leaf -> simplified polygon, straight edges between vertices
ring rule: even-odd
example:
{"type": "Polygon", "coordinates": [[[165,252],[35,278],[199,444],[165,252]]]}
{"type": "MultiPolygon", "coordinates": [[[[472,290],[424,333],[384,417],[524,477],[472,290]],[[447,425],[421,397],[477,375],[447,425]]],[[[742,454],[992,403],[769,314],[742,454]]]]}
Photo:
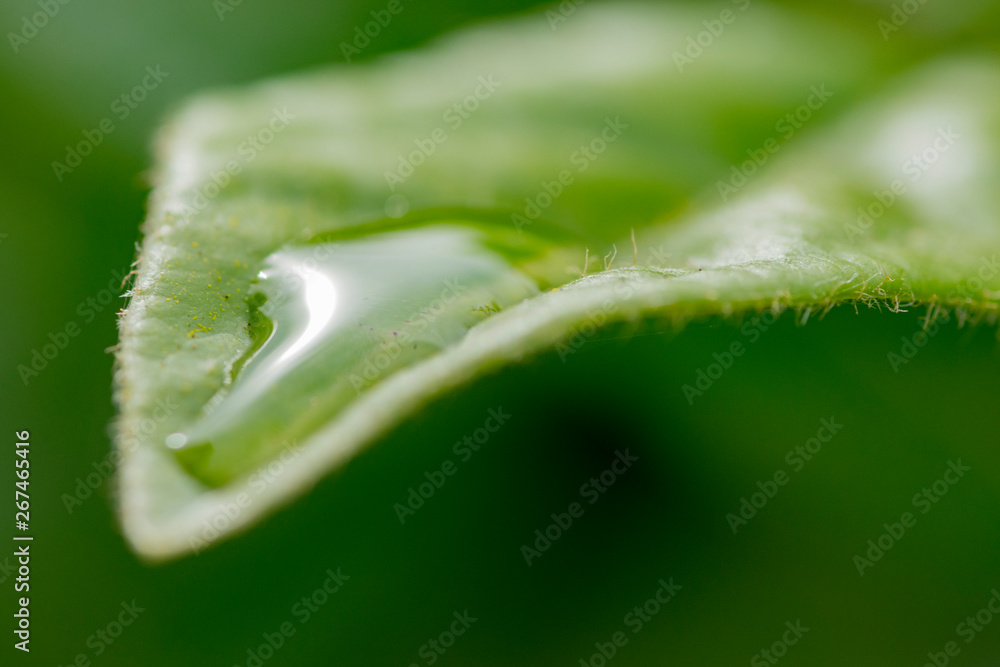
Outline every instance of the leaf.
{"type": "Polygon", "coordinates": [[[947,308],[964,320],[995,320],[999,282],[996,260],[1000,157],[1000,68],[975,58],[934,63],[895,79],[879,97],[861,101],[859,93],[891,74],[874,66],[872,44],[792,14],[756,6],[690,63],[676,57],[701,28],[702,11],[637,6],[583,8],[554,33],[540,16],[466,32],[415,55],[397,56],[366,67],[318,72],[197,99],[173,120],[160,142],[159,173],[117,356],[121,517],[135,551],[154,560],[199,551],[288,503],[432,401],[485,375],[549,349],[569,355],[604,328],[680,327],[694,319],[794,309],[801,324],[839,304],[865,304],[896,311],[915,303],[930,305],[928,321],[947,308]],[[450,278],[463,284],[455,299],[425,315],[450,278]],[[400,349],[366,378],[365,369],[387,346],[400,349]],[[282,474],[265,485],[255,475],[280,460],[282,474]],[[309,282],[316,266],[329,267],[336,280],[309,282]],[[391,336],[401,333],[416,347],[395,346],[391,336]]]}

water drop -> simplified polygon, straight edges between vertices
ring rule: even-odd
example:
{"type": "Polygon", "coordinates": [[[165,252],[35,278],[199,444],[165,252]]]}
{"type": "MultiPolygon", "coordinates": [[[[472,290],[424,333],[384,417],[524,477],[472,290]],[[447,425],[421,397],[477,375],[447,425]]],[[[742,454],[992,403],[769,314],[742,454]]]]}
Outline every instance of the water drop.
{"type": "Polygon", "coordinates": [[[489,244],[486,233],[468,226],[438,224],[416,229],[386,232],[352,240],[320,243],[282,249],[266,258],[250,302],[251,347],[232,364],[232,382],[209,402],[216,406],[184,432],[169,435],[167,443],[188,470],[209,484],[222,484],[265,463],[289,442],[301,442],[360,394],[405,367],[452,345],[483,318],[480,306],[492,302],[506,307],[538,293],[538,285],[489,244]]]}

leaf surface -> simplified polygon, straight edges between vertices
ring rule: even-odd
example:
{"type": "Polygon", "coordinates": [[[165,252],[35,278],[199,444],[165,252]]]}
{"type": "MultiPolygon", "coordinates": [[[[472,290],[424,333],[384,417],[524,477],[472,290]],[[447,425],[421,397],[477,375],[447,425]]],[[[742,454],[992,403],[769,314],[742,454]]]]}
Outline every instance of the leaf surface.
{"type": "Polygon", "coordinates": [[[690,320],[793,309],[803,324],[838,304],[896,309],[929,304],[928,322],[945,309],[964,320],[994,320],[1000,286],[996,257],[1000,162],[1000,67],[973,57],[935,61],[891,78],[872,62],[870,42],[764,6],[741,15],[723,36],[690,63],[677,60],[704,12],[642,6],[584,8],[555,33],[539,17],[468,31],[413,55],[395,56],[358,69],[323,71],[196,99],[176,117],[161,137],[158,176],[130,303],[122,321],[116,380],[119,406],[120,509],[127,536],[139,554],[162,559],[205,548],[289,502],[434,400],[499,369],[552,349],[568,355],[612,324],[627,334],[681,327],[690,320]],[[337,306],[324,316],[337,327],[312,326],[333,294],[310,291],[308,259],[330,268],[337,306]],[[264,485],[257,474],[279,461],[282,473],[264,485]],[[448,280],[459,282],[457,298],[444,302],[448,280]],[[298,344],[314,328],[318,343],[298,344]]]}

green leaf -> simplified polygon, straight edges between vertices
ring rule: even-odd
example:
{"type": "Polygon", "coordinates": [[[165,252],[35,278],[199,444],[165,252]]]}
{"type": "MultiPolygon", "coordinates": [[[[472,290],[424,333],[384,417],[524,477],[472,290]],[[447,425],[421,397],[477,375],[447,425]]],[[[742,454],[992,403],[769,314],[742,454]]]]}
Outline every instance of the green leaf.
{"type": "Polygon", "coordinates": [[[120,509],[127,538],[144,557],[166,558],[204,549],[299,496],[436,398],[549,349],[568,356],[610,325],[627,334],[682,326],[690,320],[793,309],[802,324],[838,305],[869,305],[896,311],[915,303],[930,305],[928,324],[947,309],[963,320],[995,319],[1000,278],[996,261],[1000,160],[1000,67],[973,57],[932,63],[894,78],[877,97],[861,95],[891,76],[872,59],[874,42],[763,6],[744,13],[699,55],[683,59],[689,36],[701,32],[702,11],[638,6],[582,8],[554,32],[541,16],[469,31],[423,51],[352,69],[323,71],[196,99],[174,119],[161,138],[158,178],[118,352],[120,509]],[[260,472],[280,463],[281,474],[261,484],[260,472]]]}

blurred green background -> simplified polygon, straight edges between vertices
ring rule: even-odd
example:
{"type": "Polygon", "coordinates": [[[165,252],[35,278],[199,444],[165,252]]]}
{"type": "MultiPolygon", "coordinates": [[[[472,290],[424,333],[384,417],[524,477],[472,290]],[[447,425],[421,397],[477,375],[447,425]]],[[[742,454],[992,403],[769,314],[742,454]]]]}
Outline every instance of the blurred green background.
{"type": "MultiPolygon", "coordinates": [[[[955,625],[984,606],[1000,579],[997,373],[1000,369],[993,332],[944,330],[898,375],[885,364],[885,352],[919,327],[915,314],[892,316],[841,310],[802,330],[783,320],[692,410],[678,389],[740,333],[728,323],[700,324],[677,336],[655,331],[627,343],[610,334],[562,363],[556,354],[492,378],[426,412],[287,511],[217,549],[164,566],[146,566],[133,556],[117,531],[110,480],[70,513],[62,500],[110,451],[111,361],[119,278],[133,260],[146,199],[154,130],[185,98],[199,91],[345,60],[340,47],[387,2],[244,1],[240,5],[190,1],[145,4],[75,0],[63,5],[27,43],[0,48],[0,126],[4,136],[0,175],[0,266],[7,317],[0,338],[6,455],[0,458],[0,486],[12,493],[14,431],[32,431],[32,654],[1,647],[2,664],[70,665],[80,653],[101,665],[248,665],[248,653],[287,620],[297,631],[266,665],[429,665],[419,649],[466,609],[479,620],[438,661],[443,665],[577,664],[620,629],[624,615],[670,577],[685,588],[613,660],[620,665],[744,663],[780,637],[785,622],[800,618],[811,630],[782,664],[918,665],[955,638],[955,625]],[[866,576],[859,579],[844,544],[860,551],[958,456],[974,471],[866,576]],[[451,452],[451,444],[481,425],[487,408],[501,406],[514,417],[407,525],[400,526],[391,507],[451,452]],[[844,432],[737,536],[723,518],[783,463],[784,452],[806,440],[832,414],[846,424],[844,432]],[[575,499],[580,484],[607,467],[618,448],[630,447],[642,460],[529,569],[518,548],[575,499]],[[58,181],[51,165],[110,112],[115,99],[141,82],[149,65],[170,73],[73,171],[58,181]],[[17,369],[71,321],[82,331],[26,385],[17,369]],[[303,625],[291,610],[337,567],[352,578],[303,625]],[[146,611],[99,656],[92,637],[133,600],[146,611]],[[86,300],[103,299],[110,284],[117,298],[99,310],[86,300]]],[[[929,1],[883,58],[886,76],[947,50],[975,48],[997,50],[998,3],[929,1]]],[[[529,2],[414,1],[365,48],[357,61],[416,46],[457,26],[513,13],[546,11],[529,2]]],[[[883,40],[874,24],[891,11],[892,2],[810,3],[783,3],[857,30],[859,41],[877,49],[883,40]]],[[[1000,631],[1000,618],[963,648],[954,665],[1000,664],[1000,631]]],[[[0,605],[7,639],[13,624],[12,547],[0,550],[0,605]]],[[[0,8],[2,32],[21,33],[24,18],[41,11],[37,2],[7,0],[0,8]]]]}

